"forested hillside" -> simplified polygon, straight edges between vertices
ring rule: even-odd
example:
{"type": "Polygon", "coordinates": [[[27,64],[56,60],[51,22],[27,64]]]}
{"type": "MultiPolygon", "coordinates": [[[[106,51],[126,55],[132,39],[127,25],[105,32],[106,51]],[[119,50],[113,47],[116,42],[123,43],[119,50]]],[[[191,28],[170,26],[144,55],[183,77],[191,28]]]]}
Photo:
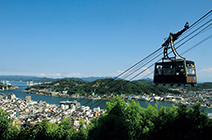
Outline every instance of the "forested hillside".
{"type": "Polygon", "coordinates": [[[189,87],[188,90],[193,90],[194,91],[206,89],[212,89],[212,83],[210,82],[207,82],[203,83],[197,84],[197,86],[193,87],[189,87]]]}
{"type": "Polygon", "coordinates": [[[175,91],[168,90],[168,88],[161,86],[156,86],[154,85],[148,81],[129,81],[117,79],[107,78],[109,79],[99,79],[92,82],[86,82],[82,80],[70,79],[63,79],[56,81],[53,82],[49,84],[45,84],[33,86],[28,88],[28,89],[33,88],[40,89],[47,88],[51,88],[52,91],[58,91],[56,92],[63,91],[68,91],[68,94],[78,94],[82,95],[95,93],[98,94],[131,94],[138,95],[142,93],[150,94],[151,93],[157,93],[158,95],[164,93],[169,93],[167,92],[174,93],[179,93],[175,91]]]}

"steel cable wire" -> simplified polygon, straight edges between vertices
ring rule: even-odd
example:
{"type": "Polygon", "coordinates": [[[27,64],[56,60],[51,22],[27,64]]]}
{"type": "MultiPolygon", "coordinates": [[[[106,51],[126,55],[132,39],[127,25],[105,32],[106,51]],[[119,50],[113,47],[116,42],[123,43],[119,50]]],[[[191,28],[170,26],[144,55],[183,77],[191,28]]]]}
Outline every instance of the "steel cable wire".
{"type": "MultiPolygon", "coordinates": [[[[208,29],[212,24],[212,23],[210,24],[204,28],[194,35],[185,41],[177,47],[175,48],[178,49],[179,48],[187,42],[195,37],[208,29]]],[[[151,66],[145,69],[136,75],[134,77],[129,80],[131,81],[132,80],[144,72],[149,68],[154,65],[151,65],[151,66]]],[[[163,54],[161,53],[155,57],[143,65],[144,67],[146,65],[158,57],[159,57],[159,55],[163,54]]],[[[171,52],[167,53],[169,54],[173,53],[171,52]]],[[[211,22],[212,20],[212,19],[210,20],[211,22]]],[[[202,25],[201,29],[203,27],[202,25]]],[[[160,58],[159,62],[161,60],[160,58]]],[[[200,29],[199,27],[198,30],[200,29]]],[[[204,25],[206,25],[205,23],[204,25]]]]}
{"type": "MultiPolygon", "coordinates": [[[[207,18],[208,15],[208,17],[212,14],[212,10],[211,10],[198,20],[189,27],[195,27],[195,25],[196,25],[200,22],[201,22],[207,18]]],[[[205,23],[195,30],[182,39],[176,43],[175,44],[175,45],[179,43],[194,33],[210,22],[212,21],[212,19],[211,19],[205,23]]],[[[149,57],[157,52],[161,49],[164,47],[162,47],[160,48],[149,55],[137,63],[131,67],[126,71],[124,72],[125,74],[128,70],[137,65],[149,57]]],[[[134,71],[132,73],[128,73],[128,75],[124,77],[126,78],[130,76],[139,70],[141,67],[138,68],[134,71]]],[[[124,73],[122,73],[115,78],[113,79],[116,79],[122,75],[124,73]]],[[[179,46],[181,46],[187,42],[188,40],[186,41],[182,44],[179,46]]],[[[144,66],[148,63],[145,63],[146,64],[141,66],[143,67],[144,66]]],[[[193,36],[193,37],[189,39],[189,40],[193,38],[194,37],[196,36],[193,36]]],[[[199,34],[198,32],[197,34],[199,34]]]]}
{"type": "MultiPolygon", "coordinates": [[[[147,56],[143,59],[138,62],[123,72],[114,78],[115,79],[116,79],[128,72],[128,76],[126,78],[130,76],[136,72],[140,69],[142,68],[140,66],[138,69],[137,68],[135,72],[132,72],[131,75],[128,71],[133,69],[136,66],[151,56],[156,53],[164,47],[161,47],[155,51],[147,56]]],[[[199,24],[200,21],[205,19],[211,15],[212,10],[210,11],[203,16],[190,26],[190,28],[191,30],[191,27],[194,27],[199,24]]],[[[180,42],[195,32],[204,26],[212,20],[210,20],[204,24],[188,35],[176,43],[176,44],[180,42]]],[[[139,75],[144,72],[149,68],[153,66],[155,64],[150,65],[150,66],[146,68],[142,71],[137,74],[132,78],[131,77],[130,81],[139,75]]],[[[197,35],[198,33],[196,34],[192,37],[190,38],[186,41],[176,48],[177,49],[187,42],[188,41],[197,35]]],[[[142,67],[146,65],[158,57],[159,57],[158,55],[143,65],[142,66],[142,67]]],[[[202,31],[201,29],[200,33],[202,31]]],[[[159,62],[161,60],[160,58],[159,62]]],[[[160,55],[162,54],[161,52],[160,55]]],[[[115,83],[114,86],[116,85],[115,83]]]]}
{"type": "MultiPolygon", "coordinates": [[[[192,34],[198,30],[202,27],[212,21],[210,20],[208,21],[195,30],[186,36],[182,38],[182,39],[175,43],[175,45],[176,45],[185,39],[192,34]]],[[[190,27],[189,29],[191,30],[190,27]]],[[[211,14],[212,14],[212,13],[211,12],[211,14]]],[[[187,29],[187,31],[188,31],[188,30],[187,29]]]]}
{"type": "MultiPolygon", "coordinates": [[[[210,11],[200,18],[194,23],[190,26],[189,27],[181,36],[182,36],[188,32],[196,26],[202,22],[210,16],[212,15],[212,10],[210,10],[210,11]]],[[[186,38],[185,36],[184,38],[183,38],[175,43],[176,44],[177,44],[186,38]]]]}
{"type": "MultiPolygon", "coordinates": [[[[178,49],[179,48],[187,42],[192,39],[198,35],[202,33],[208,29],[209,29],[209,28],[212,24],[212,23],[210,24],[201,30],[191,37],[185,41],[180,45],[177,47],[175,48],[178,49]]],[[[154,66],[154,63],[152,64],[137,74],[128,81],[130,81],[137,77],[153,66],[154,66]]],[[[148,64],[155,59],[159,57],[159,55],[163,54],[161,53],[155,57],[143,65],[144,66],[148,64]]],[[[200,44],[204,42],[210,38],[212,37],[208,37],[202,41],[199,41],[201,42],[197,44],[200,44]]],[[[196,29],[195,32],[203,27],[203,26],[202,24],[201,28],[196,29]]],[[[161,58],[156,62],[158,62],[163,58],[161,58]]],[[[208,21],[205,25],[204,23],[204,26],[209,23],[208,21]]],[[[167,53],[169,54],[173,53],[171,52],[167,53]]],[[[114,87],[116,85],[115,83],[114,87]]],[[[210,21],[212,21],[211,19],[210,21]]],[[[125,83],[124,84],[125,86],[125,83]]]]}
{"type": "MultiPolygon", "coordinates": [[[[191,47],[182,53],[183,54],[184,54],[190,51],[198,46],[211,38],[212,38],[212,34],[208,36],[202,40],[191,47]]],[[[143,77],[146,77],[150,75],[150,74],[154,74],[153,73],[152,71],[151,73],[143,77]]],[[[158,63],[162,58],[157,61],[158,63]]],[[[150,67],[153,66],[152,64],[150,67]]]]}
{"type": "Polygon", "coordinates": [[[120,76],[127,72],[131,69],[136,66],[142,62],[146,59],[153,55],[154,54],[162,49],[164,47],[161,47],[155,51],[144,58],[129,68],[114,78],[115,79],[119,78],[120,76]]]}

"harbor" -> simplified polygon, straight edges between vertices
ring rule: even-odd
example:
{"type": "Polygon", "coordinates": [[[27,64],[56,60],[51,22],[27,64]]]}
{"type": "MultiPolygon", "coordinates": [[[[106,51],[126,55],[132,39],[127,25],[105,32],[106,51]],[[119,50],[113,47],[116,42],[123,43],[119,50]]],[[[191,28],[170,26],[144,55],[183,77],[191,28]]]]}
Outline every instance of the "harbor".
{"type": "MultiPolygon", "coordinates": [[[[106,107],[106,102],[110,101],[108,100],[110,99],[96,99],[78,98],[68,98],[62,97],[46,96],[34,94],[29,94],[25,92],[20,92],[23,90],[27,87],[25,82],[11,82],[11,84],[15,86],[16,85],[22,85],[24,86],[20,86],[19,89],[12,90],[8,91],[1,91],[6,95],[13,93],[15,94],[17,98],[21,98],[25,99],[26,96],[31,96],[31,99],[34,101],[39,101],[41,100],[46,102],[50,104],[54,104],[59,105],[60,103],[60,101],[72,101],[76,100],[78,102],[82,105],[84,106],[88,106],[92,109],[98,107],[102,108],[100,109],[105,109],[106,107]]],[[[140,106],[146,108],[147,108],[150,103],[153,107],[155,104],[159,107],[157,108],[160,108],[160,106],[165,106],[170,107],[174,105],[176,105],[176,103],[170,102],[155,101],[151,100],[151,101],[142,100],[138,100],[136,99],[136,102],[139,102],[140,106]]],[[[212,113],[212,109],[210,108],[202,107],[206,112],[211,113],[212,113]]],[[[129,96],[127,97],[132,99],[137,97],[135,96],[129,96]]],[[[131,101],[129,98],[128,100],[131,101]]]]}

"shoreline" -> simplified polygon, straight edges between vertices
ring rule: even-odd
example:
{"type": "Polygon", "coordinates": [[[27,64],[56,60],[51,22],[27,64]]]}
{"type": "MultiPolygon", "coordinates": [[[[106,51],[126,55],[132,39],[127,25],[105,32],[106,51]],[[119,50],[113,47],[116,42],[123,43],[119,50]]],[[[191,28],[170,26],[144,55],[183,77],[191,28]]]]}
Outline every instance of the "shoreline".
{"type": "Polygon", "coordinates": [[[0,89],[0,91],[6,91],[19,89],[19,87],[15,86],[16,87],[11,87],[7,89],[0,89]]]}
{"type": "MultiPolygon", "coordinates": [[[[36,93],[30,93],[30,92],[25,90],[21,90],[21,92],[24,92],[28,94],[32,94],[45,96],[56,97],[68,98],[79,99],[83,99],[98,100],[109,100],[113,98],[96,98],[92,97],[80,96],[64,96],[60,95],[62,96],[57,95],[53,96],[44,94],[43,93],[39,93],[35,94],[36,93]]],[[[124,99],[126,101],[132,101],[132,100],[136,101],[140,101],[153,102],[157,102],[172,103],[176,105],[174,106],[180,106],[178,105],[183,104],[182,101],[172,101],[156,100],[143,100],[132,98],[131,99],[125,98],[121,98],[124,99]]],[[[207,106],[200,103],[202,108],[206,108],[211,109],[212,107],[212,106],[207,106]]],[[[192,107],[195,104],[186,104],[184,105],[192,107]]],[[[188,100],[184,100],[183,102],[187,101],[188,100]]]]}

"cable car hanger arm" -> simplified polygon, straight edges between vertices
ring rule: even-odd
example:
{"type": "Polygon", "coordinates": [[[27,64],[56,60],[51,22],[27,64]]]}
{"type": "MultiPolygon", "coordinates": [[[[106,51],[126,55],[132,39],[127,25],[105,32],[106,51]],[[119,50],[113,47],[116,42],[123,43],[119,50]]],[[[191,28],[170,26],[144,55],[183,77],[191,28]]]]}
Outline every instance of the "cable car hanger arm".
{"type": "Polygon", "coordinates": [[[185,60],[185,58],[181,57],[177,52],[174,46],[174,41],[177,40],[180,35],[186,31],[189,27],[189,25],[187,21],[186,24],[185,24],[183,29],[182,30],[177,32],[178,33],[170,33],[169,37],[168,38],[162,45],[163,48],[164,46],[164,53],[163,51],[164,55],[163,60],[171,60],[171,59],[168,55],[168,49],[169,49],[171,48],[173,53],[175,56],[175,61],[177,57],[178,58],[185,60]],[[170,48],[169,46],[170,43],[170,48]]]}

